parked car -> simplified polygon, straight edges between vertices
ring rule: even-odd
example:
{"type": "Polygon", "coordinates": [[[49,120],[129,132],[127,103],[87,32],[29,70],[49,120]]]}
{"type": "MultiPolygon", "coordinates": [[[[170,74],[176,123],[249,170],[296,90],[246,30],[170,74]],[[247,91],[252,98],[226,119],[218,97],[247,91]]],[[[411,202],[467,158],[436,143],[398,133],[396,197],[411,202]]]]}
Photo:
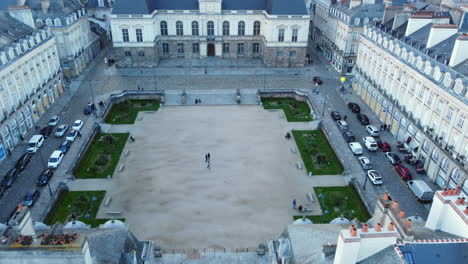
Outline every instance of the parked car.
{"type": "Polygon", "coordinates": [[[49,121],[48,125],[54,127],[52,126],[56,126],[58,125],[60,121],[60,117],[58,116],[53,116],[49,121]]]}
{"type": "Polygon", "coordinates": [[[395,169],[399,176],[404,180],[410,180],[412,179],[412,175],[408,168],[405,167],[405,166],[398,164],[396,164],[395,167],[395,169]]]}
{"type": "Polygon", "coordinates": [[[357,113],[357,118],[362,125],[369,125],[369,119],[367,115],[360,113],[358,115],[357,113]]]}
{"type": "Polygon", "coordinates": [[[363,142],[366,148],[370,151],[375,151],[379,148],[378,147],[377,143],[373,137],[368,136],[363,138],[363,142]]]}
{"type": "Polygon", "coordinates": [[[23,202],[22,203],[23,207],[24,206],[32,207],[33,206],[35,201],[39,198],[40,194],[40,191],[37,189],[30,189],[26,194],[23,202]]]}
{"type": "Polygon", "coordinates": [[[77,120],[73,123],[72,128],[73,129],[79,131],[80,131],[83,126],[83,121],[79,120],[77,120]]]}
{"type": "Polygon", "coordinates": [[[76,138],[78,134],[78,131],[74,130],[70,130],[72,131],[69,131],[66,137],[66,140],[72,141],[73,142],[76,138]]]}
{"type": "Polygon", "coordinates": [[[370,181],[375,185],[379,185],[383,184],[382,178],[379,173],[375,170],[369,170],[368,172],[367,170],[367,175],[370,181]]]}
{"type": "Polygon", "coordinates": [[[342,132],[344,138],[347,143],[353,142],[356,141],[354,134],[350,131],[349,130],[345,130],[344,132],[343,130],[343,134],[342,132]]]}
{"type": "Polygon", "coordinates": [[[20,171],[24,170],[25,168],[31,160],[32,159],[32,155],[28,153],[24,154],[17,160],[15,167],[16,168],[20,171]]]}
{"type": "Polygon", "coordinates": [[[48,182],[51,178],[53,175],[53,170],[49,169],[45,169],[39,176],[37,180],[37,184],[38,186],[42,186],[48,183],[48,182]]]}
{"type": "Polygon", "coordinates": [[[361,144],[357,142],[353,142],[349,143],[349,146],[352,151],[355,155],[360,155],[364,152],[363,151],[361,144]]]}
{"type": "Polygon", "coordinates": [[[31,153],[32,154],[37,152],[38,150],[43,144],[45,140],[44,136],[42,135],[34,135],[28,142],[28,144],[26,150],[27,153],[31,153]]]}
{"type": "Polygon", "coordinates": [[[383,152],[389,152],[391,151],[391,147],[389,143],[387,142],[377,141],[377,143],[379,147],[382,151],[383,152]]]}
{"type": "Polygon", "coordinates": [[[341,118],[341,116],[339,112],[337,111],[332,111],[331,114],[332,119],[335,120],[340,120],[341,118]]]}
{"type": "Polygon", "coordinates": [[[47,126],[43,128],[42,128],[40,132],[41,135],[43,136],[47,139],[50,135],[52,132],[53,127],[51,126],[47,126]]]}
{"type": "Polygon", "coordinates": [[[373,167],[373,166],[369,158],[364,156],[358,158],[359,162],[363,168],[364,169],[369,170],[367,169],[372,169],[373,167]]]}
{"type": "Polygon", "coordinates": [[[11,187],[18,176],[20,171],[16,168],[12,168],[6,173],[0,184],[0,188],[7,188],[11,187]]]}
{"type": "Polygon", "coordinates": [[[63,141],[61,145],[60,145],[58,150],[62,151],[65,155],[66,154],[71,146],[72,142],[73,141],[65,140],[64,143],[63,141]]]}
{"type": "Polygon", "coordinates": [[[56,169],[62,161],[64,156],[63,152],[59,150],[55,150],[50,157],[48,161],[48,168],[52,169],[56,169]]]}
{"type": "Polygon", "coordinates": [[[407,182],[408,189],[409,188],[415,196],[418,201],[423,202],[428,202],[432,201],[434,194],[434,193],[430,187],[429,187],[425,181],[421,180],[411,180],[407,182]]]}
{"type": "Polygon", "coordinates": [[[336,122],[339,129],[343,131],[348,130],[348,125],[346,121],[342,120],[339,120],[336,122]]]}
{"type": "Polygon", "coordinates": [[[371,125],[367,125],[366,128],[367,132],[372,136],[377,137],[379,136],[379,129],[375,126],[371,125]]]}
{"type": "Polygon", "coordinates": [[[314,83],[318,83],[320,86],[323,82],[323,80],[320,80],[322,79],[318,76],[315,76],[314,78],[313,76],[313,81],[314,83]]]}
{"type": "Polygon", "coordinates": [[[385,156],[391,163],[392,164],[394,165],[402,163],[401,162],[401,160],[397,154],[392,152],[387,152],[386,151],[385,156]]]}
{"type": "Polygon", "coordinates": [[[55,137],[59,138],[64,136],[68,130],[68,125],[61,125],[59,126],[58,126],[56,131],[55,133],[55,137]]]}
{"type": "Polygon", "coordinates": [[[84,111],[83,111],[85,115],[90,115],[92,113],[93,109],[93,107],[91,103],[87,104],[84,108],[84,111]]]}
{"type": "Polygon", "coordinates": [[[350,102],[347,104],[349,109],[354,113],[360,113],[360,106],[356,103],[350,102]]]}

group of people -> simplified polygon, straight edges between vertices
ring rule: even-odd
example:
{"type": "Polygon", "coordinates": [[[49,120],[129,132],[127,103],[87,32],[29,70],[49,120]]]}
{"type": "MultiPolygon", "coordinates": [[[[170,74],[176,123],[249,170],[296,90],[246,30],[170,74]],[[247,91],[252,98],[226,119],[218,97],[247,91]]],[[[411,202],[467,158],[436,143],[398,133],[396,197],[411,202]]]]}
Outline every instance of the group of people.
{"type": "Polygon", "coordinates": [[[202,100],[201,102],[201,99],[195,99],[195,104],[201,104],[202,100]]]}
{"type": "Polygon", "coordinates": [[[311,211],[311,209],[303,207],[301,204],[297,207],[297,202],[295,198],[292,203],[292,208],[295,209],[296,209],[300,212],[304,212],[311,211]]]}

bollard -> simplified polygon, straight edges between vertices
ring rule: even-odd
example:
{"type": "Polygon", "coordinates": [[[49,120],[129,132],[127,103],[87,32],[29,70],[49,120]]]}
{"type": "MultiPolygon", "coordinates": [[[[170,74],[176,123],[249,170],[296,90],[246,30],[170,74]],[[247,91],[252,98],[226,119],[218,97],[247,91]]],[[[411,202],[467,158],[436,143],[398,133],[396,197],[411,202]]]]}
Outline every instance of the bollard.
{"type": "Polygon", "coordinates": [[[309,176],[313,176],[312,172],[309,172],[309,176]]]}
{"type": "Polygon", "coordinates": [[[111,175],[107,175],[107,180],[111,180],[111,175]]]}

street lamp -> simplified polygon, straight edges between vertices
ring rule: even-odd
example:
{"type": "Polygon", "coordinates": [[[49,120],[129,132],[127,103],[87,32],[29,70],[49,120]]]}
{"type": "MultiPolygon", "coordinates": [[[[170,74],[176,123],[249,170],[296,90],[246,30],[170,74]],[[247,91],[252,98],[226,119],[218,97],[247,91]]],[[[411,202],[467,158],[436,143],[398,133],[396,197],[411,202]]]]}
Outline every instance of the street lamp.
{"type": "Polygon", "coordinates": [[[89,80],[88,83],[91,91],[92,101],[93,106],[92,108],[92,112],[96,118],[97,116],[95,106],[95,99],[93,86],[91,84],[91,80],[89,80]]]}

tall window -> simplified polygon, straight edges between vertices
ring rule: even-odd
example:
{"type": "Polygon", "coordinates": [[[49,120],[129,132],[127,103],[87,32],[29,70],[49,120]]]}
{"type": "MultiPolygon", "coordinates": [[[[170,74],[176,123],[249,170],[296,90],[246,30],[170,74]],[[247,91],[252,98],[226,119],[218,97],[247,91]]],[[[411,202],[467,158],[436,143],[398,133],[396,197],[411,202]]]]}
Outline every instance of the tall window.
{"type": "Polygon", "coordinates": [[[283,29],[279,29],[278,34],[278,42],[284,42],[284,36],[285,30],[283,29]]]}
{"type": "Polygon", "coordinates": [[[184,54],[184,45],[183,43],[179,43],[177,44],[178,48],[178,54],[180,55],[184,54]]]}
{"type": "Polygon", "coordinates": [[[230,25],[228,21],[224,21],[223,24],[223,36],[229,36],[230,34],[230,25]]]}
{"type": "Polygon", "coordinates": [[[229,53],[229,43],[223,43],[223,55],[225,53],[229,53]]]}
{"type": "Polygon", "coordinates": [[[181,36],[183,35],[183,23],[181,21],[177,21],[176,24],[176,35],[181,36]]]}
{"type": "Polygon", "coordinates": [[[136,38],[137,42],[143,42],[143,40],[142,29],[136,29],[136,38]]]}
{"type": "Polygon", "coordinates": [[[207,26],[207,35],[210,36],[214,36],[214,22],[212,21],[208,21],[207,26]]]}
{"type": "Polygon", "coordinates": [[[238,43],[237,50],[238,55],[244,55],[244,43],[238,43]]]}
{"type": "Polygon", "coordinates": [[[194,54],[198,54],[199,52],[199,43],[193,43],[192,50],[192,51],[194,54]]]}
{"type": "Polygon", "coordinates": [[[167,22],[165,21],[161,21],[160,24],[161,35],[164,36],[168,35],[168,31],[167,22]]]}
{"type": "Polygon", "coordinates": [[[261,25],[259,21],[255,21],[254,24],[253,31],[253,35],[256,36],[260,35],[260,27],[261,25]]]}
{"type": "Polygon", "coordinates": [[[167,43],[162,43],[163,50],[163,54],[169,54],[169,44],[167,43]]]}
{"type": "Polygon", "coordinates": [[[292,40],[290,41],[294,42],[297,42],[298,36],[298,29],[293,29],[292,32],[292,40]]]}
{"type": "Polygon", "coordinates": [[[199,25],[197,21],[193,21],[192,24],[192,35],[194,36],[198,36],[199,34],[199,25]]]}
{"type": "Polygon", "coordinates": [[[258,43],[253,43],[253,52],[254,54],[258,54],[260,51],[260,44],[258,43]]]}
{"type": "Polygon", "coordinates": [[[238,35],[240,36],[244,36],[245,34],[245,23],[242,21],[241,20],[238,24],[238,35]]]}
{"type": "Polygon", "coordinates": [[[128,29],[122,29],[122,36],[123,42],[129,42],[129,34],[128,29]]]}
{"type": "Polygon", "coordinates": [[[465,115],[463,114],[461,114],[457,122],[457,126],[460,128],[463,128],[464,123],[465,119],[465,115]]]}

